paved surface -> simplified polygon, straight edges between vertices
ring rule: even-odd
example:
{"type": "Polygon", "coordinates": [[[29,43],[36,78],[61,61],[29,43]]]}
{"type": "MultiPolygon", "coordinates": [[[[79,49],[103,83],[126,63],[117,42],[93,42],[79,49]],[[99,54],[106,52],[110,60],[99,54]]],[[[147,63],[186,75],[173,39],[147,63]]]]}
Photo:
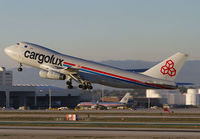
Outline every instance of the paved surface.
{"type": "MultiPolygon", "coordinates": [[[[116,112],[117,113],[121,112],[122,113],[138,113],[142,112],[149,113],[162,113],[163,111],[163,109],[159,108],[161,109],[149,109],[139,108],[135,110],[119,110],[115,109],[111,110],[81,110],[77,112],[83,113],[81,112],[85,113],[90,112],[99,113],[97,112],[102,113],[100,112],[112,113],[116,112]]],[[[200,113],[200,108],[176,108],[174,109],[170,109],[170,111],[172,111],[176,113],[200,113]]],[[[61,111],[55,110],[25,110],[25,112],[62,112],[60,113],[65,112],[76,112],[73,110],[65,110],[61,111]]],[[[20,112],[18,111],[24,112],[20,110],[4,110],[6,113],[6,111],[9,112],[20,112]]]]}
{"type": "MultiPolygon", "coordinates": [[[[166,123],[158,122],[160,123],[154,122],[156,123],[150,122],[84,122],[76,121],[78,122],[63,121],[59,121],[59,118],[58,121],[0,121],[1,126],[0,127],[0,139],[25,139],[29,138],[34,139],[86,139],[118,139],[163,139],[195,139],[200,139],[200,130],[196,129],[167,129],[161,128],[163,129],[154,128],[96,128],[100,125],[107,125],[105,124],[114,125],[120,127],[117,125],[149,125],[167,127],[168,125],[176,127],[176,126],[181,127],[187,128],[191,126],[200,127],[200,123],[166,123]],[[72,128],[74,127],[65,127],[69,125],[70,124],[76,127],[77,124],[81,125],[87,124],[96,125],[92,128],[83,127],[72,128]],[[57,126],[61,126],[61,124],[66,126],[64,127],[38,127],[41,125],[45,126],[46,125],[50,126],[53,125],[57,126]],[[37,125],[33,127],[29,126],[21,126],[24,125],[37,125]],[[14,125],[12,126],[2,126],[4,125],[14,125]],[[13,126],[17,124],[19,126],[13,126]]],[[[199,119],[200,108],[194,109],[175,109],[174,112],[177,113],[183,113],[183,115],[175,116],[171,115],[167,116],[157,115],[159,116],[143,115],[123,115],[124,117],[131,118],[191,118],[189,119],[195,118],[199,119]],[[196,113],[193,115],[184,115],[184,113],[188,114],[189,113],[196,113]]],[[[42,113],[37,114],[37,112],[46,112],[41,110],[42,111],[30,111],[31,113],[24,113],[10,114],[8,110],[8,113],[0,114],[0,117],[61,117],[65,117],[65,113],[71,113],[75,111],[46,111],[51,114],[46,113],[42,113]]],[[[109,114],[103,116],[107,118],[120,117],[122,116],[113,114],[114,113],[136,113],[140,112],[149,113],[161,113],[164,111],[159,109],[157,110],[139,109],[135,111],[125,110],[119,110],[97,111],[96,110],[90,111],[78,111],[81,113],[93,112],[98,116],[102,117],[102,115],[98,115],[98,113],[105,112],[109,114]],[[112,113],[110,116],[109,113],[112,113]]],[[[18,110],[13,112],[19,112],[18,110]]],[[[24,112],[29,112],[28,110],[24,112]]]]}
{"type": "Polygon", "coordinates": [[[32,138],[37,139],[42,138],[47,139],[45,138],[52,139],[62,139],[69,138],[84,139],[88,138],[92,139],[95,138],[107,139],[111,138],[122,139],[130,139],[139,138],[143,139],[148,138],[152,139],[167,138],[174,139],[172,138],[183,139],[191,138],[194,139],[199,139],[200,137],[200,130],[182,129],[155,129],[133,128],[115,128],[117,129],[109,128],[78,128],[56,127],[22,127],[18,126],[12,127],[1,126],[0,129],[0,137],[1,139],[20,138],[20,139],[27,138],[32,138]]]}
{"type": "MultiPolygon", "coordinates": [[[[121,117],[126,118],[156,118],[154,119],[159,118],[186,118],[193,119],[193,118],[197,119],[199,118],[200,120],[200,116],[193,115],[185,116],[168,115],[168,116],[165,115],[161,116],[163,115],[157,116],[145,115],[141,116],[143,115],[124,115],[120,114],[116,115],[112,114],[114,115],[101,115],[99,116],[98,114],[94,115],[90,114],[90,118],[123,118],[121,117]]],[[[39,118],[65,118],[66,116],[66,114],[45,114],[47,115],[43,114],[2,114],[1,116],[0,114],[0,118],[8,117],[7,118],[19,117],[32,118],[32,117],[39,118]]],[[[82,115],[79,117],[84,118],[88,117],[89,116],[85,114],[86,115],[82,115]]]]}
{"type": "Polygon", "coordinates": [[[171,126],[169,125],[174,126],[193,126],[200,127],[200,123],[173,123],[157,122],[87,122],[71,121],[0,121],[0,124],[3,125],[17,125],[15,124],[19,125],[30,124],[28,125],[32,124],[36,126],[39,125],[52,125],[52,124],[56,126],[57,125],[75,125],[73,126],[80,125],[86,125],[84,124],[91,125],[97,125],[95,126],[102,125],[114,125],[115,127],[119,125],[154,125],[171,126]]]}

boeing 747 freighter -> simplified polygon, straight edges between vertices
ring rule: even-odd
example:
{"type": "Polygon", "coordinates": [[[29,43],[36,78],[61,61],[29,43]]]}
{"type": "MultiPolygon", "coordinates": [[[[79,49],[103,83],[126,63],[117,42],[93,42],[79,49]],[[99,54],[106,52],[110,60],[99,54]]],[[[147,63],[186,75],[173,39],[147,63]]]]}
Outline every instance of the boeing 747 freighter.
{"type": "Polygon", "coordinates": [[[177,75],[182,67],[188,56],[187,54],[181,53],[179,52],[168,58],[160,63],[149,69],[145,71],[140,73],[132,71],[125,70],[118,68],[110,66],[87,60],[63,54],[36,44],[25,42],[21,42],[5,48],[5,53],[10,57],[19,63],[18,71],[22,71],[22,65],[26,65],[37,68],[42,69],[39,73],[40,77],[49,79],[60,80],[67,80],[66,83],[69,89],[73,89],[72,79],[79,83],[79,88],[86,89],[92,89],[92,83],[100,84],[102,85],[119,88],[134,89],[177,89],[177,84],[173,81],[177,75]]]}

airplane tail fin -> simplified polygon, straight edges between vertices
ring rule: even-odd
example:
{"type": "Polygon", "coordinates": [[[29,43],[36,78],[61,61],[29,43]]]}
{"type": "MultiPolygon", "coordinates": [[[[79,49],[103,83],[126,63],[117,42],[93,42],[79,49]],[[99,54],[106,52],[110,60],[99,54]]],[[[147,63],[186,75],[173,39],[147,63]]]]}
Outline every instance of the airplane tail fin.
{"type": "Polygon", "coordinates": [[[160,79],[162,79],[172,81],[176,78],[176,74],[177,75],[184,64],[188,56],[187,54],[181,53],[179,52],[170,57],[166,59],[160,63],[156,65],[148,70],[142,73],[145,75],[160,79]]]}
{"type": "Polygon", "coordinates": [[[126,93],[124,97],[120,100],[120,104],[121,103],[127,104],[130,96],[130,93],[126,93]]]}

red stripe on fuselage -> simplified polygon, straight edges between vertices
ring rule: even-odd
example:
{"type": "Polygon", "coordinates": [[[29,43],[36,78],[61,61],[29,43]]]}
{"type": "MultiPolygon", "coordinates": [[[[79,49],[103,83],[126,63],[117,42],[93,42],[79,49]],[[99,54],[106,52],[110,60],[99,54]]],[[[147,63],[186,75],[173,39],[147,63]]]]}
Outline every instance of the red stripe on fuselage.
{"type": "Polygon", "coordinates": [[[76,64],[68,63],[69,62],[65,62],[63,63],[71,66],[76,66],[76,64]]]}
{"type": "Polygon", "coordinates": [[[140,81],[125,77],[113,74],[101,71],[94,69],[93,69],[86,67],[82,66],[83,69],[90,70],[96,72],[97,72],[108,75],[115,77],[116,77],[127,80],[140,83],[153,86],[153,87],[157,87],[166,89],[170,89],[171,88],[167,88],[160,85],[151,84],[149,83],[145,83],[140,81]]]}
{"type": "Polygon", "coordinates": [[[142,83],[144,82],[139,81],[129,78],[117,75],[110,73],[105,72],[94,69],[93,69],[86,67],[82,66],[83,69],[89,70],[97,72],[108,75],[120,78],[132,81],[142,83]]]}
{"type": "MultiPolygon", "coordinates": [[[[168,88],[161,85],[153,84],[149,83],[145,83],[140,81],[125,77],[110,73],[109,73],[102,71],[90,68],[83,66],[80,68],[84,69],[96,72],[111,76],[123,79],[135,82],[143,84],[153,86],[151,87],[156,87],[166,89],[170,89],[172,88],[168,88]]],[[[76,64],[65,62],[63,63],[71,66],[76,66],[76,64]]]]}

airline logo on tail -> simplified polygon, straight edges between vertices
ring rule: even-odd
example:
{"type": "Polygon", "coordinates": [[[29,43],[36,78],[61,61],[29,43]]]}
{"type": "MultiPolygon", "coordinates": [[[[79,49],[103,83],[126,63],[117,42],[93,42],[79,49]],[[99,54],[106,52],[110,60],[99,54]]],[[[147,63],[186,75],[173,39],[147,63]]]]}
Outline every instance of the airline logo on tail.
{"type": "Polygon", "coordinates": [[[187,54],[181,53],[179,52],[175,54],[158,64],[148,70],[143,73],[145,75],[160,79],[171,81],[175,81],[174,80],[184,64],[188,56],[187,54]]]}
{"type": "Polygon", "coordinates": [[[130,97],[130,93],[126,93],[124,97],[122,98],[120,102],[123,103],[128,103],[129,97],[130,97]]]}
{"type": "Polygon", "coordinates": [[[174,67],[174,62],[171,60],[167,60],[169,61],[166,61],[165,65],[161,67],[160,72],[164,75],[170,75],[168,76],[172,77],[176,75],[176,69],[174,67]]]}
{"type": "Polygon", "coordinates": [[[127,101],[128,99],[126,97],[121,100],[123,101],[127,101]]]}

